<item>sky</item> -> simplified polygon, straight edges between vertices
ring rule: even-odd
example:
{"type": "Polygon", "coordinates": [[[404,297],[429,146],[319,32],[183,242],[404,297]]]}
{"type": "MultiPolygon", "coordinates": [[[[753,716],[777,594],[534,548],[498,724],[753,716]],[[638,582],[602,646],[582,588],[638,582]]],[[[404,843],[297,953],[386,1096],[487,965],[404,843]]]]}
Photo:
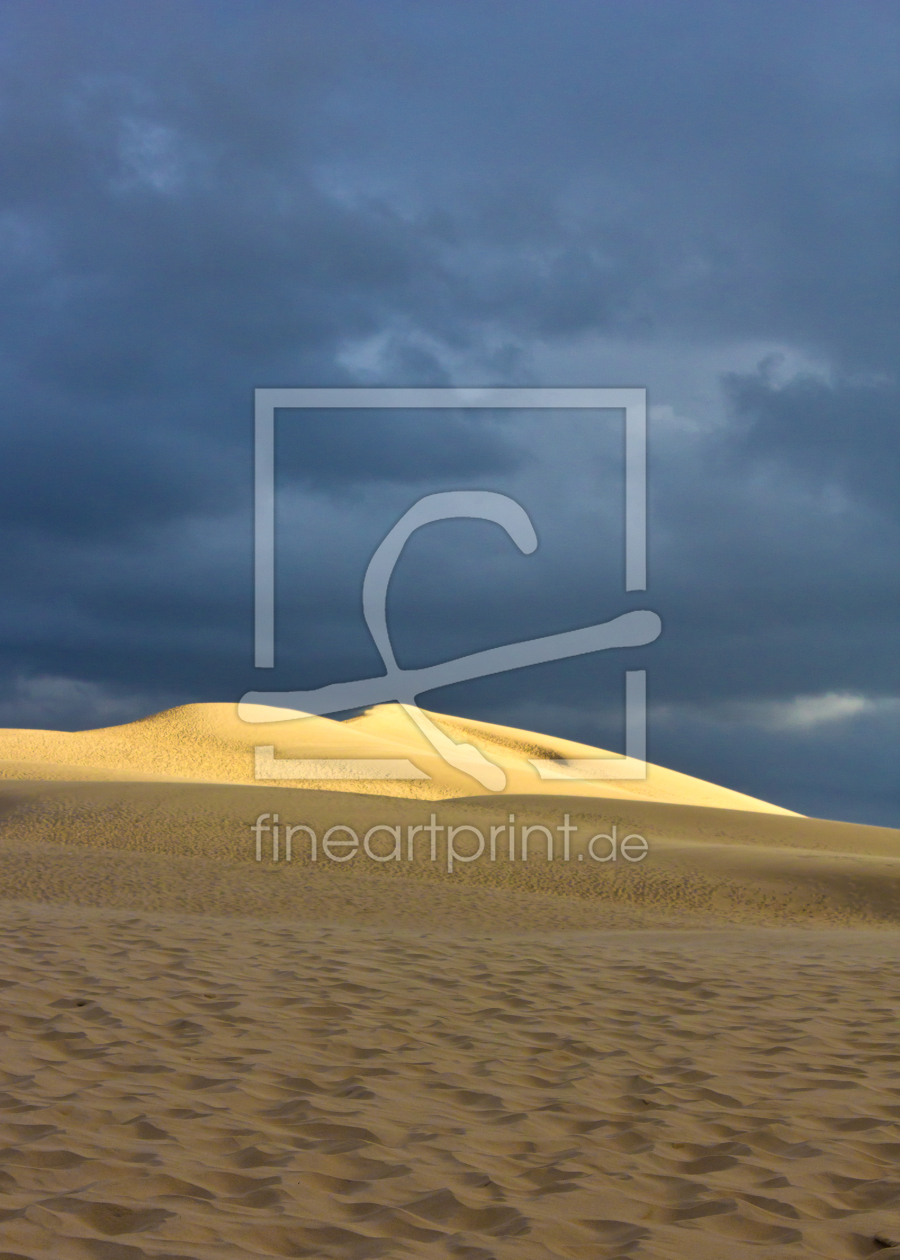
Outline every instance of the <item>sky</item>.
{"type": "Polygon", "coordinates": [[[0,8],[0,726],[76,730],[125,722],[181,703],[236,700],[248,690],[306,689],[383,672],[360,605],[364,568],[387,531],[423,494],[484,489],[512,496],[531,516],[540,546],[524,556],[495,523],[457,520],[427,525],[409,540],[390,583],[389,624],[397,660],[407,669],[649,608],[664,622],[656,643],[531,667],[421,695],[423,707],[540,731],[623,752],[623,672],[647,670],[649,760],[813,815],[900,827],[898,617],[900,189],[900,9],[884,0],[714,0],[295,0],[6,2],[0,8]],[[645,386],[649,402],[648,590],[624,591],[621,412],[279,413],[276,432],[277,625],[275,669],[253,668],[253,398],[256,387],[345,386],[645,386]]]}

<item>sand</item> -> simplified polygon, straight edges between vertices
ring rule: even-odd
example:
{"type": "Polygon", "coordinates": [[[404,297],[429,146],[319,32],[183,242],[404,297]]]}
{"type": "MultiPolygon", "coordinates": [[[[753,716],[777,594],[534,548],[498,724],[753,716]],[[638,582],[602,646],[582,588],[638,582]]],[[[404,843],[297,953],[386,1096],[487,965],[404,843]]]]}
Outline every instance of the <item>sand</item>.
{"type": "MultiPolygon", "coordinates": [[[[185,705],[127,725],[82,732],[0,730],[0,779],[84,779],[193,781],[250,784],[257,783],[255,747],[272,748],[280,784],[325,789],[339,786],[343,791],[434,800],[484,793],[484,785],[443,761],[400,705],[381,705],[345,723],[303,714],[286,721],[244,722],[234,704],[185,705]],[[415,780],[375,781],[340,777],[351,758],[399,760],[408,763],[423,776],[415,780]],[[284,762],[298,759],[337,763],[330,776],[295,779],[284,773],[284,762]]],[[[553,737],[422,711],[456,743],[471,743],[507,776],[505,792],[600,796],[606,798],[641,799],[787,814],[789,810],[661,767],[649,766],[646,780],[581,782],[566,762],[614,756],[605,751],[553,737]],[[558,768],[559,779],[542,779],[530,760],[551,760],[558,768]]],[[[280,716],[290,711],[249,706],[252,711],[280,716]]]]}
{"type": "Polygon", "coordinates": [[[432,1257],[447,1260],[888,1256],[900,1237],[900,984],[896,961],[900,920],[900,831],[812,819],[653,767],[644,784],[576,785],[536,779],[527,757],[581,758],[598,753],[528,733],[440,717],[442,728],[504,764],[508,791],[494,795],[428,758],[393,705],[343,724],[311,719],[309,740],[264,723],[280,756],[406,756],[429,769],[429,779],[377,785],[254,783],[253,740],[230,706],[190,706],[100,733],[0,732],[6,779],[0,785],[0,1260],[228,1260],[255,1257],[432,1257]],[[497,828],[495,849],[470,862],[474,833],[459,833],[453,871],[447,868],[448,827],[497,828]],[[361,842],[345,863],[328,857],[322,837],[336,823],[356,830],[361,842]],[[616,860],[594,860],[593,835],[616,836],[616,860]],[[646,839],[647,853],[629,862],[620,847],[626,834],[646,839]],[[375,823],[399,828],[399,858],[392,833],[361,841],[375,823]],[[295,832],[290,863],[284,860],[287,823],[316,832],[295,832]],[[434,817],[436,851],[419,830],[434,817]],[[278,814],[278,862],[272,857],[274,815],[278,814]]]}

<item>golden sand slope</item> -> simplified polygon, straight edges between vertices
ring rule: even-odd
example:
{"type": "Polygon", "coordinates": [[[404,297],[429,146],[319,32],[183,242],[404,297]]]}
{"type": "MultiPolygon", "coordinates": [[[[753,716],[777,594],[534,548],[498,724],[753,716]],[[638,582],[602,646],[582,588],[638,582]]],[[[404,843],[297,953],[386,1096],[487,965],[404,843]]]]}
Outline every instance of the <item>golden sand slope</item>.
{"type": "Polygon", "coordinates": [[[278,923],[42,909],[9,905],[0,932],[5,968],[0,1037],[0,1255],[30,1260],[257,1260],[261,1257],[309,1257],[315,1260],[624,1260],[858,1259],[898,1236],[897,968],[893,935],[848,933],[839,946],[825,933],[592,933],[531,936],[401,934],[278,923]]]}
{"type": "MultiPolygon", "coordinates": [[[[427,776],[418,780],[383,781],[317,778],[279,781],[309,788],[340,788],[345,791],[435,800],[482,794],[485,786],[440,758],[400,705],[381,705],[346,723],[308,715],[289,721],[248,723],[241,720],[234,704],[198,704],[182,706],[126,725],[83,732],[0,730],[0,779],[159,779],[252,784],[255,779],[254,747],[273,747],[276,759],[334,759],[345,764],[349,758],[405,760],[427,776]]],[[[576,771],[565,768],[566,760],[610,756],[603,751],[568,741],[516,729],[427,713],[457,743],[471,743],[507,774],[506,793],[537,793],[652,800],[783,814],[791,811],[677,772],[649,765],[646,780],[578,782],[576,771]],[[559,779],[541,779],[529,759],[552,759],[559,767],[559,779]]]]}

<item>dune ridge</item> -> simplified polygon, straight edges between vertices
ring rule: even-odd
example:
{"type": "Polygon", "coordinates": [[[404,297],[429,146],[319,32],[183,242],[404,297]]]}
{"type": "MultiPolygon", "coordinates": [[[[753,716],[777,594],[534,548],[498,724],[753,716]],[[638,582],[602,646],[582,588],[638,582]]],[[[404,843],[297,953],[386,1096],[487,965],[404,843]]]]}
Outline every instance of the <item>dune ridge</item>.
{"type": "MultiPolygon", "coordinates": [[[[464,772],[445,764],[400,705],[381,705],[343,723],[306,714],[284,722],[282,710],[273,710],[273,722],[244,723],[235,704],[191,704],[168,710],[124,725],[79,732],[0,730],[0,779],[123,778],[256,784],[254,747],[272,747],[276,759],[393,759],[409,761],[428,778],[408,781],[339,780],[341,789],[364,794],[413,797],[429,801],[482,794],[485,788],[464,772]]],[[[549,736],[422,711],[454,740],[473,744],[507,774],[506,792],[634,798],[785,814],[793,811],[665,768],[649,765],[646,780],[583,782],[565,768],[566,761],[613,756],[605,751],[549,736]],[[560,780],[542,780],[528,759],[547,758],[560,764],[560,780]]],[[[334,788],[335,779],[278,780],[307,790],[334,788]]]]}

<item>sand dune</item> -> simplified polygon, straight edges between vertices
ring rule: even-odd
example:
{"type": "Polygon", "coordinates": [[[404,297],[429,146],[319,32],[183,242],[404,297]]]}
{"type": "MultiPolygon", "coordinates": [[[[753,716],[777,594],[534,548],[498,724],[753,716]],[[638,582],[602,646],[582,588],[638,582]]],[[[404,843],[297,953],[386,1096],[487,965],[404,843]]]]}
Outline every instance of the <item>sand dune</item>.
{"type": "MultiPolygon", "coordinates": [[[[309,778],[292,780],[282,773],[277,781],[307,788],[332,788],[337,782],[344,791],[437,800],[483,793],[484,785],[441,759],[400,705],[382,705],[344,723],[305,715],[290,721],[247,723],[238,718],[238,706],[230,704],[185,705],[126,725],[83,732],[0,730],[0,778],[21,779],[65,778],[164,779],[249,784],[257,782],[254,748],[272,747],[276,764],[295,759],[317,760],[332,759],[345,766],[349,759],[393,759],[411,764],[423,775],[422,779],[391,781],[309,778]]],[[[458,744],[469,742],[506,773],[506,793],[535,793],[630,798],[787,814],[791,811],[670,770],[649,765],[646,780],[579,782],[566,761],[612,756],[600,750],[554,737],[424,712],[458,744]],[[550,760],[558,766],[559,779],[541,779],[530,760],[550,760]]],[[[285,710],[271,710],[279,718],[285,710]]]]}
{"type": "Polygon", "coordinates": [[[318,718],[246,725],[231,706],[201,705],[98,732],[0,732],[5,780],[0,786],[0,1260],[369,1260],[693,1260],[890,1255],[900,1239],[896,945],[900,914],[900,831],[806,818],[653,766],[646,782],[593,784],[538,779],[528,759],[579,760],[598,751],[547,737],[453,718],[436,718],[450,738],[475,745],[507,773],[507,791],[493,794],[436,756],[397,706],[384,706],[342,724],[318,718]],[[268,740],[279,758],[408,758],[431,777],[398,783],[254,782],[253,746],[268,740]],[[323,837],[335,825],[353,829],[359,843],[344,862],[328,856],[323,837]],[[646,840],[646,853],[629,862],[620,844],[627,835],[646,840]],[[286,825],[298,828],[286,862],[286,825]]]}

